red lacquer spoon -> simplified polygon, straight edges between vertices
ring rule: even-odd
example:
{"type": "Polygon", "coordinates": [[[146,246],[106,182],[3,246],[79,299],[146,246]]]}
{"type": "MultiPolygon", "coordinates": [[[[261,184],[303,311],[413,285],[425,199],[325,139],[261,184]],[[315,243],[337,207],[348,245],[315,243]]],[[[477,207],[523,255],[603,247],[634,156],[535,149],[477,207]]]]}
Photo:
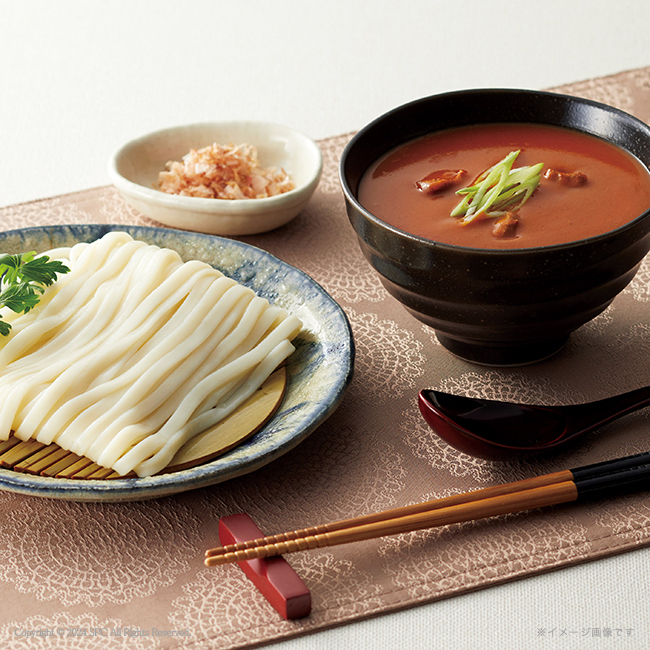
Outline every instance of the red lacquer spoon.
{"type": "Polygon", "coordinates": [[[574,441],[578,438],[619,417],[650,405],[650,387],[644,387],[623,394],[584,404],[555,406],[539,406],[457,396],[430,389],[419,391],[419,408],[425,420],[440,437],[459,450],[474,456],[495,460],[507,460],[532,452],[538,453],[558,448],[574,441]]]}

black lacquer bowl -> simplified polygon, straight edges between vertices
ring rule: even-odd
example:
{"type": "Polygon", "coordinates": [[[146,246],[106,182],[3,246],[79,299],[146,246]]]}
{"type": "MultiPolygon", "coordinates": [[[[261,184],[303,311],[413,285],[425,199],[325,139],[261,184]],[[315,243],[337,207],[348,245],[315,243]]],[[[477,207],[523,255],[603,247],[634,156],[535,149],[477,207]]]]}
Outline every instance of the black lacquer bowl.
{"type": "Polygon", "coordinates": [[[522,90],[484,89],[455,92],[423,98],[390,111],[363,128],[350,140],[340,160],[340,178],[350,221],[355,231],[363,254],[378,273],[384,286],[411,314],[434,329],[442,345],[458,356],[476,363],[499,366],[520,365],[545,359],[559,350],[573,331],[602,312],[633,278],[650,246],[650,210],[612,232],[574,242],[534,248],[499,250],[456,246],[416,237],[383,222],[358,203],[357,194],[360,179],[371,164],[394,147],[431,132],[464,125],[500,122],[531,122],[566,127],[596,135],[634,154],[646,167],[650,167],[650,127],[630,115],[609,106],[584,99],[545,92],[522,90]]]}

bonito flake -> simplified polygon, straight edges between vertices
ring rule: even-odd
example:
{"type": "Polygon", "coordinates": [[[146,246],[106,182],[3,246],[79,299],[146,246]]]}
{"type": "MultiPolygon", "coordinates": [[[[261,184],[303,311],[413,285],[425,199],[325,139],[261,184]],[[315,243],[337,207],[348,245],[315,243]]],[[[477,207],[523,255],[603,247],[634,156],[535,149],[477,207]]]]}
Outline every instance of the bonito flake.
{"type": "Polygon", "coordinates": [[[197,150],[193,149],[183,157],[182,161],[171,161],[166,164],[166,170],[159,173],[157,188],[165,193],[203,198],[213,198],[230,200],[267,198],[287,192],[295,188],[293,181],[284,169],[264,168],[259,165],[257,149],[251,144],[231,145],[215,144],[197,150]]]}

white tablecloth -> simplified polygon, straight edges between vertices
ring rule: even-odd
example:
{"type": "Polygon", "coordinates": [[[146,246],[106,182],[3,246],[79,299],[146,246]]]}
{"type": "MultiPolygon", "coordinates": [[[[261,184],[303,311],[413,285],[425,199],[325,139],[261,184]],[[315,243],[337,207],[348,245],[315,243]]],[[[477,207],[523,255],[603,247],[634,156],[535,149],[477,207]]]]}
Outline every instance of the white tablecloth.
{"type": "MultiPolygon", "coordinates": [[[[188,4],[163,0],[58,0],[0,0],[0,207],[109,183],[106,162],[114,149],[134,136],[175,124],[216,119],[263,119],[294,126],[316,139],[353,131],[387,110],[421,96],[468,87],[513,87],[544,88],[650,65],[650,4],[625,0],[519,2],[511,0],[441,2],[329,0],[321,4],[295,0],[232,2],[200,0],[188,4]]],[[[650,551],[645,549],[277,644],[281,650],[336,648],[353,650],[403,647],[413,650],[436,648],[624,648],[650,648],[647,609],[650,551]]]]}

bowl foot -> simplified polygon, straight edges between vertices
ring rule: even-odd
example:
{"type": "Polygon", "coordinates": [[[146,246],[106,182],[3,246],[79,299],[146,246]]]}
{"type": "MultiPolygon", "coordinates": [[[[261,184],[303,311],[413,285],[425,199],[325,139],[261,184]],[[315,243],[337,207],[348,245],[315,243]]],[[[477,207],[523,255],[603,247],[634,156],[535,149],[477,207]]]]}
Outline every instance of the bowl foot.
{"type": "Polygon", "coordinates": [[[479,343],[456,339],[436,331],[436,336],[441,345],[457,357],[475,364],[489,366],[507,367],[527,365],[541,361],[554,355],[564,346],[568,339],[568,335],[557,339],[542,341],[531,344],[515,344],[479,343]]]}

